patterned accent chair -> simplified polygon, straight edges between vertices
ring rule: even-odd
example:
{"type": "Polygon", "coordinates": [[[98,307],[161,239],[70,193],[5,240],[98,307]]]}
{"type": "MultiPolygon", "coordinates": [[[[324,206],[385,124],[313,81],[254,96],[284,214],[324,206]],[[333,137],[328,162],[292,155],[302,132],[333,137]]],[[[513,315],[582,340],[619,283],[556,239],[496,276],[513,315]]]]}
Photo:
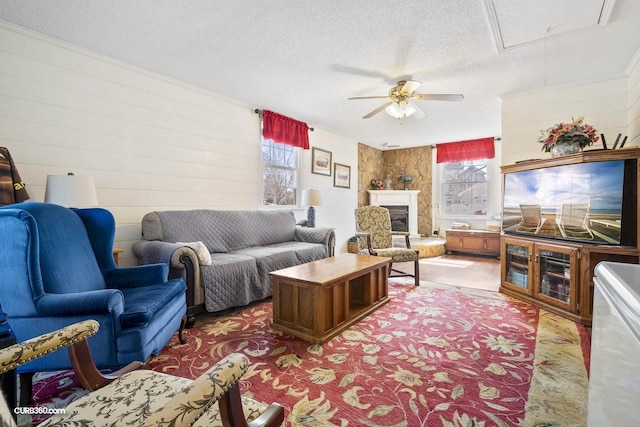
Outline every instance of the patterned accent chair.
{"type": "Polygon", "coordinates": [[[383,207],[377,206],[366,206],[364,207],[355,209],[356,225],[356,234],[358,242],[358,249],[360,253],[368,255],[387,257],[391,258],[390,277],[414,277],[415,285],[419,286],[419,251],[412,250],[408,232],[392,231],[389,210],[383,207]],[[393,268],[393,262],[414,262],[414,274],[409,274],[393,268]],[[394,247],[393,240],[394,235],[405,236],[405,247],[394,247]]]}
{"type": "MultiPolygon", "coordinates": [[[[140,369],[117,374],[111,378],[101,377],[99,388],[85,395],[67,405],[63,414],[55,414],[38,426],[86,425],[97,426],[127,425],[144,426],[170,425],[175,426],[263,426],[275,427],[281,425],[284,419],[284,408],[276,402],[268,406],[240,396],[239,381],[249,368],[248,358],[241,354],[231,354],[215,364],[195,381],[148,370],[140,369]]],[[[67,346],[73,365],[77,378],[98,378],[102,376],[94,365],[86,339],[98,332],[99,324],[94,320],[86,320],[0,350],[0,374],[27,362],[67,346]]],[[[0,395],[0,425],[16,426],[5,401],[0,395]]]]}
{"type": "MultiPolygon", "coordinates": [[[[100,322],[102,328],[90,341],[97,350],[95,356],[96,364],[102,369],[117,369],[135,361],[146,361],[152,354],[158,354],[177,331],[181,334],[186,317],[186,285],[182,279],[168,280],[168,266],[164,264],[119,268],[115,265],[112,252],[115,234],[115,221],[112,214],[104,209],[70,209],[50,203],[27,202],[0,207],[0,303],[8,316],[8,322],[19,342],[85,319],[93,318],[100,322]]],[[[37,372],[71,369],[71,362],[64,352],[50,354],[19,367],[21,390],[20,400],[24,405],[31,400],[32,376],[37,372]]]]}

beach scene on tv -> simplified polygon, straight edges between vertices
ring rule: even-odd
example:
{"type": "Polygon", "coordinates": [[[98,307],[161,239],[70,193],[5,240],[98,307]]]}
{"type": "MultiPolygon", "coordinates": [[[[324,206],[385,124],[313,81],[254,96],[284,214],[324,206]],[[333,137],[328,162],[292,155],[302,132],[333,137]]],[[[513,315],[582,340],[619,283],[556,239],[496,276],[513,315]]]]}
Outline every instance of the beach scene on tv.
{"type": "Polygon", "coordinates": [[[624,177],[624,161],[607,161],[566,165],[541,169],[522,171],[505,174],[504,181],[502,224],[502,230],[507,233],[519,233],[602,244],[620,244],[624,177]]]}

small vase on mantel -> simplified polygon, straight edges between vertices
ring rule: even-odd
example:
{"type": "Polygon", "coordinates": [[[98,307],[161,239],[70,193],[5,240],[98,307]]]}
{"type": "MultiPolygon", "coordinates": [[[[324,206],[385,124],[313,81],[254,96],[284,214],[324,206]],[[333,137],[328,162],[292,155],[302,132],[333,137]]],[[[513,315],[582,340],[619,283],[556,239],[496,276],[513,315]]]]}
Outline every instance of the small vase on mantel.
{"type": "Polygon", "coordinates": [[[392,184],[393,184],[391,179],[390,176],[386,176],[388,177],[384,180],[384,189],[387,190],[393,190],[392,184]]]}
{"type": "Polygon", "coordinates": [[[557,142],[550,150],[551,156],[554,158],[572,154],[580,153],[581,149],[579,143],[561,142],[557,142]]]}

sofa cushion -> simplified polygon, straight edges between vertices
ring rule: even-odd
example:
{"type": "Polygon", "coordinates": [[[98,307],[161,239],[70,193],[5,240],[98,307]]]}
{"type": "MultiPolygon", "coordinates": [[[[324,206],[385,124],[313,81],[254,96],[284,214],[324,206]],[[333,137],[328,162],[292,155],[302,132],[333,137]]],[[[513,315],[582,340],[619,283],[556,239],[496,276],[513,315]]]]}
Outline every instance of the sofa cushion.
{"type": "Polygon", "coordinates": [[[158,311],[163,309],[174,297],[183,293],[185,289],[185,283],[180,279],[175,279],[168,282],[155,285],[133,288],[126,288],[120,289],[124,296],[125,305],[124,311],[120,317],[120,324],[122,329],[126,329],[146,325],[154,316],[158,311]]]}
{"type": "Polygon", "coordinates": [[[255,257],[259,275],[262,282],[269,285],[271,291],[271,285],[270,272],[298,265],[300,263],[296,255],[295,250],[289,247],[279,247],[276,245],[262,246],[243,249],[236,252],[255,257]]]}
{"type": "Polygon", "coordinates": [[[285,242],[280,244],[271,245],[271,247],[275,247],[286,250],[294,250],[299,262],[300,263],[306,263],[322,259],[328,256],[326,245],[316,243],[298,242],[285,242]]]}
{"type": "Polygon", "coordinates": [[[243,249],[236,252],[255,257],[259,275],[263,283],[268,284],[270,290],[272,290],[270,273],[274,271],[298,265],[305,262],[308,262],[323,258],[327,255],[323,245],[300,242],[285,242],[271,245],[255,247],[243,249]]]}
{"type": "Polygon", "coordinates": [[[211,253],[212,262],[211,266],[201,266],[202,283],[207,283],[205,291],[205,304],[207,311],[214,312],[231,307],[243,306],[255,301],[263,299],[271,295],[271,288],[266,289],[261,283],[255,258],[245,255],[234,253],[211,253]]]}

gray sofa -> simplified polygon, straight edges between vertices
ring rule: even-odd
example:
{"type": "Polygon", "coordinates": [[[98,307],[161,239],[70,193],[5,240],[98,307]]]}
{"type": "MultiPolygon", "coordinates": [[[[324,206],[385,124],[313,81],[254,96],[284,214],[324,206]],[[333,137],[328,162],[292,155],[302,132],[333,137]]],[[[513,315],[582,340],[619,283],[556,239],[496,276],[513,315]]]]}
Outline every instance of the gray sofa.
{"type": "Polygon", "coordinates": [[[309,228],[297,226],[293,211],[273,211],[191,210],[186,211],[157,211],[146,214],[142,221],[142,240],[134,244],[133,251],[142,264],[165,262],[170,266],[170,277],[183,277],[187,284],[188,325],[194,324],[196,314],[203,311],[215,312],[233,307],[244,306],[272,295],[270,272],[334,255],[335,234],[332,228],[309,228]]]}

